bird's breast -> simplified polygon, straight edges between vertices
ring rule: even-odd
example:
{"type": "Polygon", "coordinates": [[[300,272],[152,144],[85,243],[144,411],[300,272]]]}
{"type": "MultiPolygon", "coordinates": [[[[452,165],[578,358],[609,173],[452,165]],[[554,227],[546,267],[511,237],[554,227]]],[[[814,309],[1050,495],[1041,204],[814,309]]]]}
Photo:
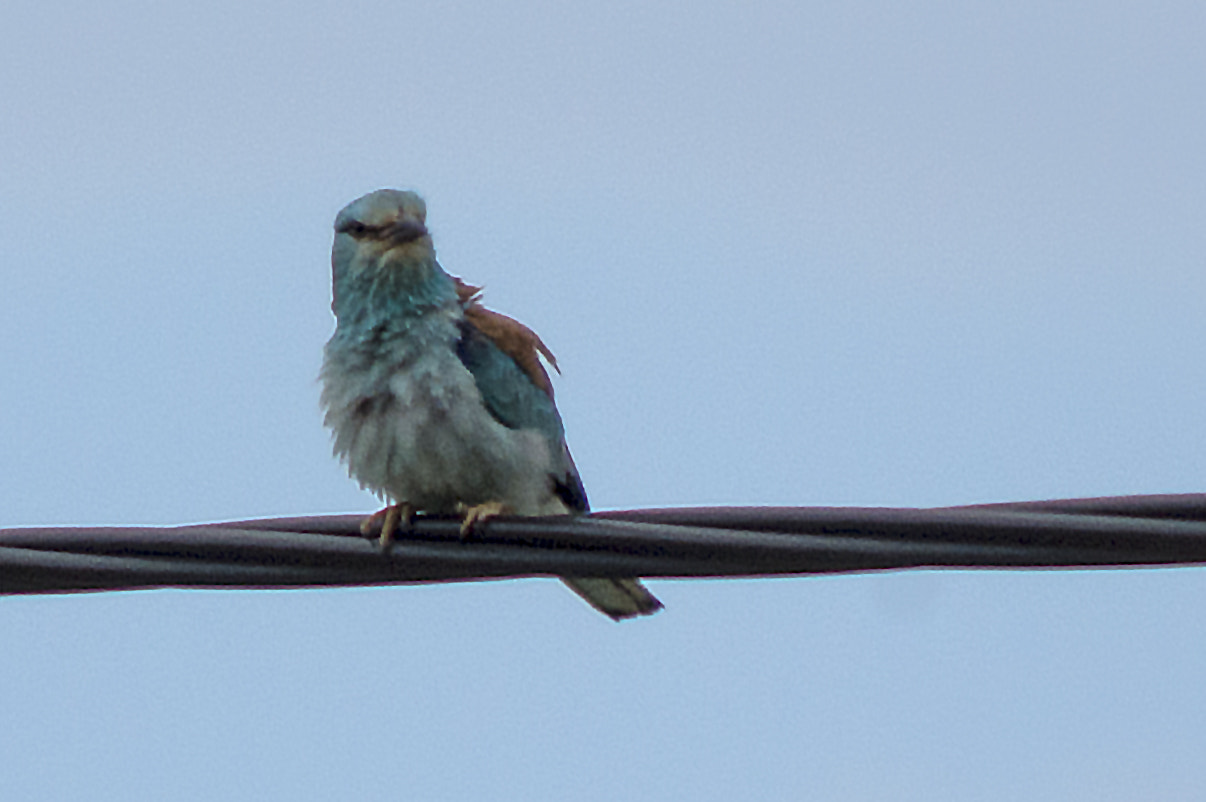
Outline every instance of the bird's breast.
{"type": "Polygon", "coordinates": [[[452,512],[458,503],[474,504],[501,499],[518,512],[536,514],[561,512],[550,507],[551,485],[548,478],[551,458],[548,440],[538,431],[505,428],[488,412],[473,377],[457,356],[452,345],[436,347],[394,342],[372,360],[343,359],[329,352],[323,369],[325,421],[334,434],[334,451],[347,462],[350,473],[366,488],[430,512],[452,512]]]}

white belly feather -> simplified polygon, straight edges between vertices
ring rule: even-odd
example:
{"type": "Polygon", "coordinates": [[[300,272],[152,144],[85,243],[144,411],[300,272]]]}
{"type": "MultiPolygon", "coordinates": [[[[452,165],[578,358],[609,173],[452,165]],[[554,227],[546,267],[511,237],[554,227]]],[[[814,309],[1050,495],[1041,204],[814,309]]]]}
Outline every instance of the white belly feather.
{"type": "Polygon", "coordinates": [[[507,429],[487,411],[473,377],[449,345],[419,347],[404,340],[393,342],[373,359],[353,358],[329,346],[323,368],[325,423],[334,431],[335,453],[348,464],[349,473],[364,487],[398,502],[408,502],[421,511],[451,514],[459,503],[472,505],[501,500],[515,513],[525,515],[562,514],[569,510],[553,492],[549,473],[551,458],[548,441],[539,431],[507,429]]]}

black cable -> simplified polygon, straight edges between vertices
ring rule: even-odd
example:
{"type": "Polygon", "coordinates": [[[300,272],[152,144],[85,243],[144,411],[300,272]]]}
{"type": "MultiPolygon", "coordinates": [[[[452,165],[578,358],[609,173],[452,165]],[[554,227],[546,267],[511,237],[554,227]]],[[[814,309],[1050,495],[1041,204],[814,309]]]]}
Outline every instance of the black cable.
{"type": "Polygon", "coordinates": [[[1206,494],[1097,498],[929,509],[721,507],[612,511],[576,518],[498,518],[462,541],[456,519],[418,517],[410,531],[401,533],[387,555],[359,533],[360,516],[324,516],[270,519],[173,527],[47,527],[0,529],[0,594],[47,593],[167,587],[271,588],[455,581],[525,576],[700,577],[783,575],[921,568],[1051,568],[1145,566],[1206,563],[1206,494]]]}

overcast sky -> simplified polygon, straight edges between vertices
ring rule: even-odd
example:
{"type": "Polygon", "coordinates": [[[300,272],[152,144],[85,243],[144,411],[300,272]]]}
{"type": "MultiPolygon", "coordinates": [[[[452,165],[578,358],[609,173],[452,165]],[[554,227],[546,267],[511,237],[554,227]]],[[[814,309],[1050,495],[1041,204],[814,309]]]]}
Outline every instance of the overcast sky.
{"type": "MultiPolygon", "coordinates": [[[[557,401],[595,509],[706,504],[921,506],[1121,494],[1206,491],[1206,5],[1191,2],[845,3],[205,3],[9,1],[0,30],[0,400],[0,525],[176,523],[375,509],[332,457],[317,403],[321,347],[330,334],[329,252],[333,215],[359,194],[388,185],[423,192],[442,264],[485,289],[487,302],[536,328],[561,361],[557,401]]],[[[0,599],[0,780],[5,798],[119,800],[638,799],[1199,800],[1206,777],[1206,570],[935,572],[752,581],[651,581],[668,608],[653,618],[613,625],[551,579],[332,591],[139,593],[0,599]]]]}

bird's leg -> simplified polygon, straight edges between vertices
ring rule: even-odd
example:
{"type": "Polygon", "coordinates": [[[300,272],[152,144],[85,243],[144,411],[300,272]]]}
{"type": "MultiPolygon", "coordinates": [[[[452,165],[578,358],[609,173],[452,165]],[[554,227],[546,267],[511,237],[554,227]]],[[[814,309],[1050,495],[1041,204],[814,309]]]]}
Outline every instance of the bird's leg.
{"type": "Polygon", "coordinates": [[[409,528],[415,511],[412,504],[405,502],[388,506],[369,516],[361,523],[360,530],[363,535],[370,536],[377,523],[382,523],[378,539],[382,551],[387,550],[392,542],[395,534],[400,526],[404,529],[409,528]]]}
{"type": "Polygon", "coordinates": [[[460,529],[460,535],[462,539],[470,535],[477,525],[504,513],[509,512],[509,507],[502,501],[489,501],[484,503],[472,506],[458,503],[458,509],[464,516],[460,529]]]}

